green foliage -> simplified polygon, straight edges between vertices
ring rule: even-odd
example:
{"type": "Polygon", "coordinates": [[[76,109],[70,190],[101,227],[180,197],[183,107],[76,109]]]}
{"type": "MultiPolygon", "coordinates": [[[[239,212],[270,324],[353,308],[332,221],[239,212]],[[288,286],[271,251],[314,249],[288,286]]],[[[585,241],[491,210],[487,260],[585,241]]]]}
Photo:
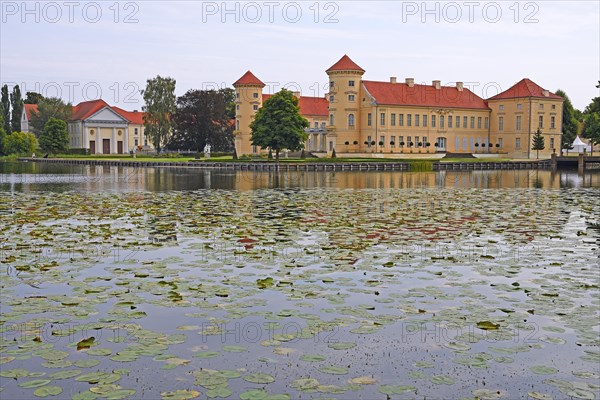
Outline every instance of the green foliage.
{"type": "Polygon", "coordinates": [[[537,151],[537,158],[539,158],[539,151],[544,149],[545,147],[545,140],[540,129],[538,128],[532,139],[532,149],[537,151]]]}
{"type": "Polygon", "coordinates": [[[15,85],[12,92],[10,96],[11,105],[12,109],[11,114],[12,116],[11,121],[11,125],[12,131],[21,131],[21,120],[23,109],[23,101],[20,89],[18,85],[15,85]]]}
{"type": "Polygon", "coordinates": [[[588,115],[593,113],[600,114],[600,97],[597,97],[593,98],[591,103],[588,105],[584,111],[584,114],[588,115]]]}
{"type": "Polygon", "coordinates": [[[8,87],[5,83],[2,87],[0,91],[1,95],[0,98],[0,102],[3,119],[3,124],[4,130],[7,134],[11,133],[10,104],[8,87]]]}
{"type": "Polygon", "coordinates": [[[44,152],[55,154],[59,152],[67,150],[69,141],[66,122],[56,118],[50,118],[46,124],[43,130],[38,137],[39,137],[39,141],[40,149],[44,152]]]}
{"type": "Polygon", "coordinates": [[[175,111],[175,103],[176,99],[175,92],[176,81],[173,78],[157,76],[149,80],[148,78],[146,88],[142,92],[145,103],[144,109],[144,123],[145,133],[150,139],[159,154],[161,150],[168,142],[171,134],[172,122],[172,116],[175,111]]]}
{"type": "Polygon", "coordinates": [[[39,104],[44,98],[44,96],[36,92],[26,92],[26,97],[24,101],[24,104],[39,104]]]}
{"type": "Polygon", "coordinates": [[[591,113],[585,118],[584,122],[584,126],[582,134],[584,137],[590,139],[592,145],[600,144],[600,113],[591,113]]]}
{"type": "Polygon", "coordinates": [[[176,110],[173,116],[174,131],[168,145],[169,149],[189,149],[201,152],[206,144],[211,144],[213,152],[224,151],[231,151],[233,147],[233,126],[228,114],[228,100],[222,91],[207,90],[191,90],[177,98],[176,110]]]}
{"type": "Polygon", "coordinates": [[[38,144],[37,140],[34,135],[30,133],[20,132],[14,132],[6,136],[5,143],[5,153],[9,155],[12,154],[22,154],[30,156],[37,148],[38,144]]]}
{"type": "Polygon", "coordinates": [[[575,110],[569,98],[564,91],[559,89],[555,93],[560,96],[564,99],[563,105],[562,120],[562,141],[561,148],[566,149],[572,149],[572,142],[576,139],[579,127],[579,121],[577,120],[575,110]]]}
{"type": "Polygon", "coordinates": [[[58,119],[67,122],[70,120],[72,112],[72,107],[71,103],[65,104],[63,100],[59,98],[42,98],[38,104],[38,110],[31,113],[31,119],[30,123],[31,129],[36,136],[39,136],[42,132],[47,122],[52,118],[58,119]]]}
{"type": "Polygon", "coordinates": [[[298,100],[291,91],[283,89],[265,101],[263,105],[256,114],[254,121],[250,124],[251,132],[251,143],[258,146],[275,150],[277,160],[279,160],[279,154],[281,150],[286,149],[293,151],[303,150],[304,144],[309,135],[304,131],[309,125],[308,121],[300,115],[298,100]]]}
{"type": "Polygon", "coordinates": [[[4,127],[4,116],[2,111],[3,107],[1,103],[0,105],[0,155],[5,155],[4,148],[5,141],[6,137],[6,133],[4,127]]]}
{"type": "Polygon", "coordinates": [[[226,113],[227,117],[231,120],[235,119],[236,111],[236,105],[235,100],[236,102],[235,90],[231,88],[223,88],[218,90],[218,93],[223,96],[226,106],[226,113]]]}

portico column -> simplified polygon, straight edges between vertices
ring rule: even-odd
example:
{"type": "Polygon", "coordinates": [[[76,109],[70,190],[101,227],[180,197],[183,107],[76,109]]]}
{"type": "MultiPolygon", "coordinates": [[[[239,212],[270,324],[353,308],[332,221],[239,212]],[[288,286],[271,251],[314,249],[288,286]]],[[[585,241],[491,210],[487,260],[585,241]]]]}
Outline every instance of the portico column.
{"type": "Polygon", "coordinates": [[[124,130],[124,147],[123,145],[124,150],[123,150],[125,154],[129,153],[129,149],[128,134],[128,128],[127,126],[124,130]]]}
{"type": "Polygon", "coordinates": [[[96,127],[96,152],[99,154],[103,154],[102,140],[101,135],[100,127],[96,127]]]}
{"type": "Polygon", "coordinates": [[[114,127],[112,128],[112,132],[111,147],[110,145],[111,150],[111,154],[115,154],[116,152],[116,128],[114,127]]]}
{"type": "Polygon", "coordinates": [[[84,149],[88,149],[89,151],[89,146],[88,131],[86,126],[85,123],[82,123],[83,135],[82,146],[80,146],[84,149]]]}

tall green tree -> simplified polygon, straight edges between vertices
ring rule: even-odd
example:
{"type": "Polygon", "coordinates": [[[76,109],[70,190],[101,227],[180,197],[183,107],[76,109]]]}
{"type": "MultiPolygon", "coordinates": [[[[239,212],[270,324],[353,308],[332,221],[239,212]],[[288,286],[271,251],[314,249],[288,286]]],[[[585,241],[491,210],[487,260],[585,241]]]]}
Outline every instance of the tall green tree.
{"type": "Polygon", "coordinates": [[[24,105],[20,89],[18,85],[15,85],[11,94],[10,93],[11,108],[12,106],[11,115],[11,125],[12,131],[21,131],[21,119],[24,105]]]}
{"type": "Polygon", "coordinates": [[[4,124],[4,129],[7,134],[11,133],[11,127],[10,108],[11,110],[8,87],[5,83],[2,87],[0,91],[1,95],[0,96],[0,104],[2,105],[2,109],[4,124]]]}
{"type": "Polygon", "coordinates": [[[31,155],[37,148],[37,141],[34,135],[30,133],[21,132],[15,131],[8,135],[7,135],[4,143],[5,147],[5,154],[18,154],[31,155]]]}
{"type": "Polygon", "coordinates": [[[5,144],[6,134],[4,127],[4,119],[3,106],[4,105],[0,104],[0,155],[6,155],[4,147],[5,144]]]}
{"type": "Polygon", "coordinates": [[[55,154],[62,151],[66,151],[68,148],[69,139],[67,129],[67,124],[65,121],[55,118],[50,118],[44,127],[44,129],[38,137],[39,145],[40,149],[44,152],[55,154]]]}
{"type": "Polygon", "coordinates": [[[231,88],[223,88],[218,90],[218,93],[222,95],[226,104],[227,115],[230,120],[234,120],[236,115],[236,103],[235,90],[231,88]]]}
{"type": "Polygon", "coordinates": [[[592,147],[592,155],[593,153],[593,146],[599,144],[600,144],[600,113],[591,113],[587,115],[584,121],[584,125],[582,135],[586,138],[590,139],[592,147]]]}
{"type": "Polygon", "coordinates": [[[39,104],[40,101],[44,99],[44,96],[36,92],[26,92],[26,97],[24,101],[24,104],[39,104]]]}
{"type": "Polygon", "coordinates": [[[293,151],[302,150],[309,135],[304,130],[309,126],[309,122],[300,113],[298,104],[298,100],[291,91],[282,88],[282,90],[266,100],[256,114],[254,121],[250,124],[251,132],[251,143],[264,149],[268,148],[274,150],[276,154],[276,160],[279,161],[279,154],[281,150],[286,149],[293,151]]]}
{"type": "Polygon", "coordinates": [[[145,133],[151,140],[158,153],[169,141],[172,125],[172,115],[175,111],[175,103],[176,99],[175,92],[176,81],[172,78],[159,76],[147,80],[146,88],[142,92],[145,103],[144,109],[144,123],[145,133]]]}
{"type": "Polygon", "coordinates": [[[596,97],[594,98],[593,98],[591,103],[588,105],[584,111],[584,114],[599,113],[600,115],[600,97],[596,97]]]}
{"type": "Polygon", "coordinates": [[[545,140],[540,129],[538,128],[532,139],[532,150],[536,150],[536,158],[539,159],[539,152],[540,150],[544,150],[545,146],[545,140]]]}
{"type": "Polygon", "coordinates": [[[52,117],[63,121],[66,123],[71,119],[72,107],[70,103],[65,104],[63,100],[59,98],[43,98],[38,104],[38,110],[31,113],[31,125],[33,133],[37,136],[41,134],[46,124],[52,117]]]}
{"type": "Polygon", "coordinates": [[[572,149],[572,144],[576,137],[579,129],[579,121],[577,120],[575,110],[568,96],[563,90],[559,89],[555,93],[563,98],[562,127],[562,139],[561,148],[566,150],[572,149]]]}
{"type": "Polygon", "coordinates": [[[233,127],[228,112],[229,103],[225,93],[221,91],[207,90],[191,90],[177,98],[176,110],[173,116],[174,129],[168,148],[173,149],[192,149],[200,152],[206,144],[210,144],[214,151],[231,151],[233,147],[233,127]]]}

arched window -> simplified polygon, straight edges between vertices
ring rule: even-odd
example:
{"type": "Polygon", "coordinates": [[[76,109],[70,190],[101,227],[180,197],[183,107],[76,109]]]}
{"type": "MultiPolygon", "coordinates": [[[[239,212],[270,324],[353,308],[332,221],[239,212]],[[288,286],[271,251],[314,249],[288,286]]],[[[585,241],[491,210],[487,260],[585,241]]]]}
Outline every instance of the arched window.
{"type": "Polygon", "coordinates": [[[329,118],[329,124],[330,126],[334,126],[334,116],[332,113],[329,118]]]}
{"type": "Polygon", "coordinates": [[[353,127],[355,124],[355,118],[354,114],[349,114],[348,117],[348,126],[353,127]]]}

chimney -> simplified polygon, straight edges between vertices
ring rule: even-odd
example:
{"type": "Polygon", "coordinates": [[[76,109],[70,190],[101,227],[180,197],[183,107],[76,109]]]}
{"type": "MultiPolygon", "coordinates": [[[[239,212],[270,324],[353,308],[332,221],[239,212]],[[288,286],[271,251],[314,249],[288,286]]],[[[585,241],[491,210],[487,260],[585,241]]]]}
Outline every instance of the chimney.
{"type": "Polygon", "coordinates": [[[463,82],[456,82],[456,87],[459,92],[462,92],[464,87],[464,86],[463,82]]]}
{"type": "Polygon", "coordinates": [[[549,91],[544,89],[542,92],[543,96],[545,97],[549,97],[549,91]]]}
{"type": "Polygon", "coordinates": [[[294,91],[293,94],[296,98],[300,98],[300,92],[298,91],[294,91]]]}
{"type": "Polygon", "coordinates": [[[395,77],[390,77],[390,83],[395,84],[397,83],[397,78],[395,77]]]}
{"type": "Polygon", "coordinates": [[[414,87],[414,78],[405,78],[405,82],[408,87],[414,87]]]}
{"type": "Polygon", "coordinates": [[[439,80],[435,80],[433,81],[432,82],[432,86],[433,86],[437,89],[439,90],[441,87],[441,81],[439,80]]]}

